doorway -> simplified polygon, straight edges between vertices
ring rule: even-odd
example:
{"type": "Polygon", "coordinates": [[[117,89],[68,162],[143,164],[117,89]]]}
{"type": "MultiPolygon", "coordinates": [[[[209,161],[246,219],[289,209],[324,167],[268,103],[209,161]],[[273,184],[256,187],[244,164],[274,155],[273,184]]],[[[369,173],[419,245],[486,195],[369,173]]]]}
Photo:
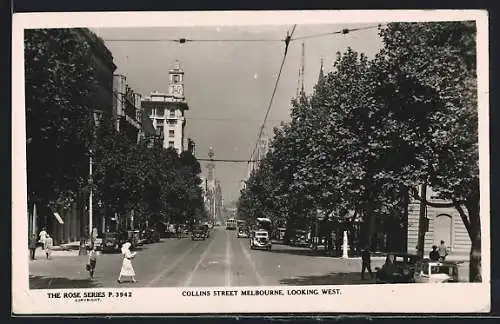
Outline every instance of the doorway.
{"type": "Polygon", "coordinates": [[[448,248],[449,248],[451,253],[452,243],[452,216],[445,214],[441,214],[436,217],[434,223],[434,233],[433,238],[434,236],[433,245],[439,246],[442,239],[448,248]]]}

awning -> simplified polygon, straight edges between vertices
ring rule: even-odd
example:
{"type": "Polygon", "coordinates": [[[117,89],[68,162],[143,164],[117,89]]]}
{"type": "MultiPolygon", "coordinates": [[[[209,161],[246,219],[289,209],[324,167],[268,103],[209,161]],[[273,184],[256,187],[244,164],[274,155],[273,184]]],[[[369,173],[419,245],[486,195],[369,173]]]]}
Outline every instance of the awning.
{"type": "Polygon", "coordinates": [[[61,217],[57,212],[54,212],[53,214],[59,223],[60,224],[64,224],[64,222],[61,217]]]}

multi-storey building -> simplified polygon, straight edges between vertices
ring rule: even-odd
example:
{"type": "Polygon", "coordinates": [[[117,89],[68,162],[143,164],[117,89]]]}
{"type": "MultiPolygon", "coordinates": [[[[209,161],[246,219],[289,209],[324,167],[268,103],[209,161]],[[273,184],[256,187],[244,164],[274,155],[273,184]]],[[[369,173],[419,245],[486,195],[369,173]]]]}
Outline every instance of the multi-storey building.
{"type": "Polygon", "coordinates": [[[176,61],[174,68],[168,71],[169,75],[168,93],[162,93],[155,91],[150,94],[150,96],[143,99],[141,105],[144,112],[151,120],[154,128],[163,136],[163,146],[166,148],[174,148],[179,153],[185,150],[186,144],[186,140],[184,132],[186,121],[184,114],[189,108],[184,93],[184,71],[181,69],[178,61],[176,61]]]}
{"type": "Polygon", "coordinates": [[[142,99],[142,95],[132,90],[127,83],[124,75],[115,74],[113,80],[113,116],[116,121],[116,130],[124,134],[131,142],[137,142],[142,134],[144,134],[144,128],[149,131],[151,127],[148,125],[149,120],[143,124],[141,103],[142,99]]]}

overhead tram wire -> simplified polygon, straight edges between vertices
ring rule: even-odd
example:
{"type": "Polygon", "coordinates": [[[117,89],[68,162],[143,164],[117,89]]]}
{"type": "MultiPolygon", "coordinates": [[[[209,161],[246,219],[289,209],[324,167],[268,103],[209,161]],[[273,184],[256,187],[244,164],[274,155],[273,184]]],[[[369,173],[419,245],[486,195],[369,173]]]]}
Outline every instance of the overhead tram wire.
{"type": "Polygon", "coordinates": [[[350,33],[353,32],[372,29],[379,28],[383,26],[382,24],[378,24],[378,25],[356,28],[344,28],[344,29],[332,32],[315,34],[307,35],[293,38],[292,41],[302,40],[316,38],[334,35],[338,35],[340,34],[345,35],[350,33]]]}
{"type": "Polygon", "coordinates": [[[297,26],[298,25],[293,25],[292,31],[289,34],[287,31],[287,35],[284,41],[285,43],[285,49],[279,71],[273,91],[264,119],[264,120],[259,130],[259,134],[258,134],[256,142],[249,160],[251,160],[254,156],[256,150],[264,128],[275,96],[280,79],[283,68],[288,51],[289,45],[293,35],[297,26]]]}
{"type": "Polygon", "coordinates": [[[218,162],[237,163],[247,163],[256,162],[260,162],[260,160],[256,160],[230,159],[219,159],[201,158],[197,158],[197,161],[210,162],[218,162]]]}
{"type": "MultiPolygon", "coordinates": [[[[151,39],[129,38],[122,39],[104,39],[105,42],[172,42],[181,44],[197,42],[285,42],[287,41],[286,37],[285,39],[189,39],[185,38],[171,39],[163,38],[151,39]]],[[[346,28],[336,31],[331,32],[314,34],[290,38],[289,41],[290,42],[301,40],[310,39],[334,35],[344,35],[349,34],[353,32],[378,28],[386,25],[384,24],[374,25],[365,27],[353,28],[346,28]]]]}

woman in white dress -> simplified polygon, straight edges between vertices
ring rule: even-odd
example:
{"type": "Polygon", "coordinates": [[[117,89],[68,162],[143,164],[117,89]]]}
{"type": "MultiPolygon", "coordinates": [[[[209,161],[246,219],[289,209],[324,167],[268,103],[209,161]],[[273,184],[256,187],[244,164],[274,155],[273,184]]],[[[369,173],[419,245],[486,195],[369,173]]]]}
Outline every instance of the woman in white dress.
{"type": "Polygon", "coordinates": [[[121,280],[122,276],[129,277],[131,277],[132,281],[132,282],[136,283],[135,276],[135,272],[133,268],[132,261],[130,261],[134,258],[135,254],[136,253],[131,253],[130,249],[131,243],[127,242],[122,245],[121,251],[123,256],[122,267],[117,282],[121,284],[121,280]]]}

